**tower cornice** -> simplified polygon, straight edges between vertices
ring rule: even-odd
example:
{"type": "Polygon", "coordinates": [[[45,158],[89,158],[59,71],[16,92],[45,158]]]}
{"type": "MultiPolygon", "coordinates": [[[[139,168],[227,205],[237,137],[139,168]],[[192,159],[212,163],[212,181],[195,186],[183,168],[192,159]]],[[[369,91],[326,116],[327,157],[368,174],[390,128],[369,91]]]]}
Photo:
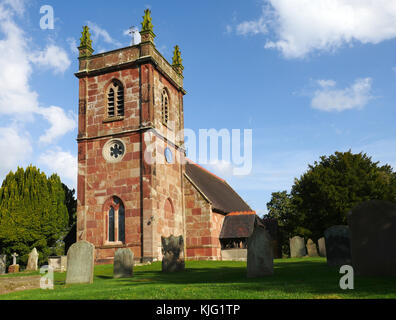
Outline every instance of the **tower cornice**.
{"type": "Polygon", "coordinates": [[[80,60],[80,66],[79,71],[74,75],[78,78],[90,77],[115,71],[123,70],[143,64],[150,63],[169,81],[180,91],[184,94],[187,94],[183,87],[183,76],[174,69],[174,68],[153,45],[148,45],[143,43],[138,45],[130,46],[102,53],[96,54],[80,60]],[[141,46],[146,46],[150,49],[145,51],[149,54],[142,55],[141,46]]]}

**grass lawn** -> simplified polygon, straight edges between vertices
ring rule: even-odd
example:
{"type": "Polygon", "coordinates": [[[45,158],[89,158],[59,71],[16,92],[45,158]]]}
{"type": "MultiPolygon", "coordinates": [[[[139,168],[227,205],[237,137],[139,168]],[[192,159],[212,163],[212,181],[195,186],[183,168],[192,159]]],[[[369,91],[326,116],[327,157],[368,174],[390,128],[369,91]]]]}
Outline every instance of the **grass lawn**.
{"type": "Polygon", "coordinates": [[[339,288],[339,281],[342,275],[337,268],[328,267],[325,258],[302,258],[298,259],[279,259],[274,262],[274,276],[250,279],[246,278],[246,262],[206,261],[186,261],[186,268],[185,272],[165,274],[161,272],[161,261],[148,265],[134,267],[134,277],[126,279],[113,279],[113,265],[107,265],[95,266],[95,272],[94,283],[90,285],[65,285],[65,273],[55,273],[55,290],[49,290],[35,289],[0,295],[0,299],[6,300],[13,299],[44,299],[48,300],[61,299],[65,300],[84,299],[318,299],[325,298],[329,299],[346,298],[396,298],[396,277],[363,277],[355,276],[354,290],[343,290],[339,288]]]}

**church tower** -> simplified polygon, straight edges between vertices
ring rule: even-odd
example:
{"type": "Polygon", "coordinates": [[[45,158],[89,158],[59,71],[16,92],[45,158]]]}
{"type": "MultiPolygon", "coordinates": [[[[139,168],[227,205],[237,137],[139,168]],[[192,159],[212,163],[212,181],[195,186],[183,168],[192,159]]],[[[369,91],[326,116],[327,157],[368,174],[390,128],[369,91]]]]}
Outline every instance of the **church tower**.
{"type": "Polygon", "coordinates": [[[79,81],[78,171],[77,241],[87,240],[96,246],[96,263],[110,262],[118,248],[130,248],[134,253],[135,258],[144,261],[153,261],[161,259],[161,236],[177,235],[186,235],[184,213],[183,177],[185,172],[184,161],[184,135],[179,133],[184,129],[183,104],[183,69],[179,47],[175,47],[172,65],[161,55],[154,45],[154,36],[150,10],[147,9],[143,18],[140,43],[127,47],[94,55],[88,27],[84,27],[79,48],[79,71],[75,74],[79,81]]]}

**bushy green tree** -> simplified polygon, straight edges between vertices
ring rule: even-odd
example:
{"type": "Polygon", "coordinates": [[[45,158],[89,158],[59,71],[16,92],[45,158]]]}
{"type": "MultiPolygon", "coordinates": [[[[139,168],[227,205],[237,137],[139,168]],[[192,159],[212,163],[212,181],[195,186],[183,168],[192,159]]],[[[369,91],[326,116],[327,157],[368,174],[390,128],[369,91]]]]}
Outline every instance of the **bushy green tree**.
{"type": "Polygon", "coordinates": [[[62,185],[65,195],[65,204],[67,208],[68,212],[68,226],[69,228],[75,223],[77,218],[76,214],[77,210],[77,200],[75,197],[75,189],[69,189],[66,185],[62,183],[62,185]]]}
{"type": "Polygon", "coordinates": [[[267,207],[268,211],[267,217],[277,219],[278,223],[278,240],[282,250],[283,255],[290,255],[289,242],[290,238],[296,235],[305,235],[308,231],[301,227],[302,223],[293,202],[290,194],[285,191],[280,192],[276,192],[272,193],[271,201],[267,203],[267,207]]]}
{"type": "Polygon", "coordinates": [[[374,162],[364,153],[355,154],[349,152],[337,152],[329,156],[321,156],[320,161],[308,166],[308,170],[298,179],[296,179],[291,191],[292,200],[299,217],[298,222],[305,232],[302,234],[306,237],[311,237],[314,241],[323,236],[323,232],[330,226],[342,224],[347,224],[347,214],[353,207],[361,202],[375,199],[396,202],[396,174],[389,165],[379,166],[379,162],[374,162]]]}
{"type": "Polygon", "coordinates": [[[30,166],[25,169],[19,167],[15,173],[11,172],[7,175],[0,189],[0,250],[9,255],[14,252],[18,253],[22,264],[26,263],[29,252],[35,247],[39,252],[39,260],[41,264],[46,261],[51,249],[67,230],[69,217],[67,208],[65,204],[65,192],[59,177],[55,174],[51,175],[49,178],[42,172],[34,166],[30,166]]]}

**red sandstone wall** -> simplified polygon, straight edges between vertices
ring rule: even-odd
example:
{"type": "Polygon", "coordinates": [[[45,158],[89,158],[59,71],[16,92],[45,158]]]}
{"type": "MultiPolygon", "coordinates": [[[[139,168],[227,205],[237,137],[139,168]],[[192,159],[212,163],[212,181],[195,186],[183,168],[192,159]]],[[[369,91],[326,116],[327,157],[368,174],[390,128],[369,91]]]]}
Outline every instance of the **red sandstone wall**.
{"type": "Polygon", "coordinates": [[[188,179],[184,177],[185,210],[186,224],[186,256],[188,259],[201,260],[221,260],[221,248],[219,238],[219,236],[224,218],[224,216],[220,214],[212,212],[211,204],[202,196],[188,179]]]}
{"type": "MultiPolygon", "coordinates": [[[[169,142],[165,142],[157,133],[152,132],[141,137],[141,133],[137,131],[140,119],[142,127],[155,124],[157,132],[164,135],[167,131],[176,132],[179,127],[183,125],[182,93],[177,90],[150,64],[141,65],[141,73],[138,67],[80,79],[79,112],[79,138],[91,138],[79,141],[78,202],[78,219],[77,234],[78,240],[84,239],[96,245],[96,259],[99,260],[113,257],[116,249],[122,246],[131,247],[136,257],[141,257],[143,244],[143,257],[161,259],[161,235],[185,235],[183,193],[182,183],[183,169],[179,161],[169,164],[163,161],[164,147],[169,147],[174,155],[180,159],[184,154],[173,145],[183,143],[168,135],[169,142]],[[122,200],[125,207],[125,219],[126,237],[124,245],[107,243],[107,203],[114,195],[122,200]],[[123,83],[125,96],[124,115],[122,120],[107,122],[106,97],[107,85],[115,78],[123,83]],[[122,140],[126,147],[125,155],[121,162],[115,163],[106,162],[102,155],[103,145],[114,136],[122,140]],[[170,119],[174,124],[168,128],[161,124],[161,93],[164,87],[168,89],[170,100],[170,119]],[[140,160],[142,148],[144,155],[149,144],[154,144],[155,148],[154,156],[163,160],[159,163],[148,163],[140,160]],[[172,204],[173,214],[165,213],[166,203],[169,198],[172,204]],[[141,175],[143,186],[141,191],[141,175]]],[[[102,56],[92,60],[104,61],[102,56]]],[[[96,61],[91,61],[90,66],[95,65],[96,61]]]]}
{"type": "Polygon", "coordinates": [[[156,163],[156,173],[154,177],[153,186],[156,191],[154,201],[156,208],[156,231],[154,237],[156,245],[154,249],[159,259],[162,259],[161,244],[161,236],[169,237],[172,234],[176,236],[182,235],[185,239],[184,220],[183,190],[181,186],[181,178],[183,174],[183,169],[178,160],[171,164],[166,162],[164,156],[164,151],[167,146],[171,150],[174,157],[177,156],[179,160],[181,153],[176,148],[157,137],[156,140],[156,150],[160,163],[156,163]]]}

